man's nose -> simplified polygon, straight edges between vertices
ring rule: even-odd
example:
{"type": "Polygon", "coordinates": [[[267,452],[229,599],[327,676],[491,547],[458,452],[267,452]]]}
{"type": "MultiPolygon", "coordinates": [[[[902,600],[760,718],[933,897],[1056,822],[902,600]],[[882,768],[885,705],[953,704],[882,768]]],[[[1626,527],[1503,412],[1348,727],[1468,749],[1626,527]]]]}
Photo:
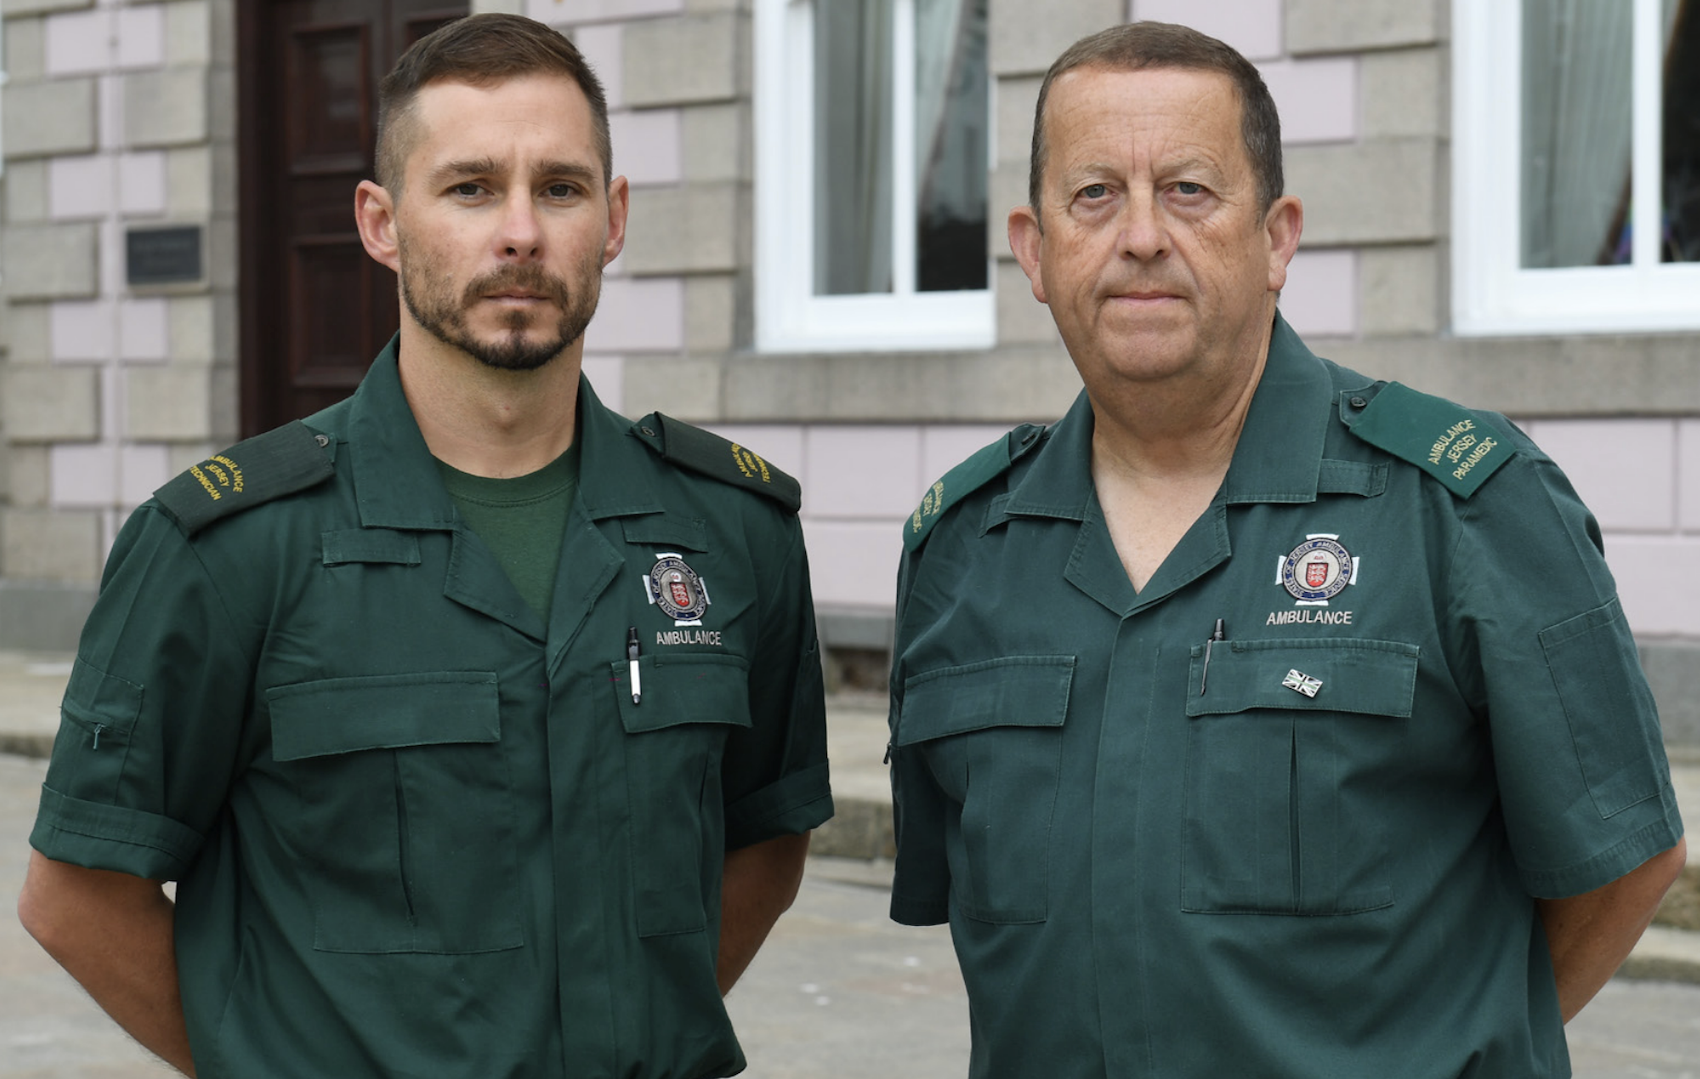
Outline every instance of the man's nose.
{"type": "Polygon", "coordinates": [[[1131,193],[1122,209],[1118,239],[1121,251],[1134,258],[1143,261],[1159,257],[1167,253],[1170,247],[1166,221],[1155,193],[1131,193]]]}
{"type": "Polygon", "coordinates": [[[500,222],[500,231],[497,239],[502,255],[509,259],[527,261],[541,257],[542,235],[538,212],[532,200],[521,195],[509,199],[504,207],[500,222]]]}

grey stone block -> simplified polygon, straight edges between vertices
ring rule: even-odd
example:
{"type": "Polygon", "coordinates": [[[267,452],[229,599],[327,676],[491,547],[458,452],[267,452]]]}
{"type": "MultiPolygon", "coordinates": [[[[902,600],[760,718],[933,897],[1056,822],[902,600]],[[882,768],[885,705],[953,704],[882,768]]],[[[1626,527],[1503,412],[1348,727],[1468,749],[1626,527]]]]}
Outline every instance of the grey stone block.
{"type": "Polygon", "coordinates": [[[7,361],[13,365],[49,363],[51,358],[51,305],[39,302],[13,302],[4,311],[7,325],[8,349],[7,361]]]}
{"type": "Polygon", "coordinates": [[[730,272],[738,268],[740,243],[748,241],[748,224],[742,217],[739,184],[697,184],[674,188],[636,188],[632,194],[632,207],[622,261],[627,272],[633,275],[700,272],[730,272]]]}
{"type": "MultiPolygon", "coordinates": [[[[26,651],[74,652],[82,629],[96,598],[96,589],[90,584],[72,584],[14,579],[0,581],[0,649],[26,651]]],[[[52,738],[47,737],[48,749],[52,738]]]]}
{"type": "Polygon", "coordinates": [[[209,114],[208,72],[204,67],[185,67],[136,72],[123,76],[125,143],[130,148],[162,147],[205,142],[209,134],[209,114]]]}
{"type": "Polygon", "coordinates": [[[1444,77],[1442,54],[1438,48],[1426,47],[1366,54],[1361,58],[1362,136],[1369,139],[1445,136],[1449,129],[1449,88],[1444,77]]]}
{"type": "Polygon", "coordinates": [[[166,179],[167,213],[175,219],[207,218],[214,212],[212,147],[208,145],[174,147],[166,152],[166,179]]]}
{"type": "Polygon", "coordinates": [[[1443,277],[1438,248],[1432,245],[1363,248],[1359,253],[1361,278],[1360,327],[1365,337],[1435,334],[1440,328],[1440,291],[1443,277]]]}
{"type": "Polygon", "coordinates": [[[632,108],[732,100],[748,92],[750,19],[745,14],[729,11],[706,15],[688,15],[628,22],[623,31],[623,82],[625,103],[632,108]]]}
{"type": "Polygon", "coordinates": [[[224,442],[234,430],[234,404],[233,399],[234,373],[228,365],[129,366],[125,370],[124,437],[144,441],[171,441],[191,439],[224,442]]]}
{"type": "Polygon", "coordinates": [[[1060,54],[1081,37],[1127,20],[1126,0],[1072,0],[1064,4],[1019,3],[1001,0],[990,6],[989,57],[991,71],[996,75],[1042,74],[1060,54]]]}
{"type": "Polygon", "coordinates": [[[98,292],[98,224],[93,222],[10,226],[0,233],[0,269],[3,273],[7,292],[12,299],[51,299],[92,297],[98,292]]]}
{"type": "Polygon", "coordinates": [[[472,0],[471,9],[472,13],[479,13],[526,14],[526,0],[472,0]]]}
{"type": "Polygon", "coordinates": [[[684,344],[688,353],[721,353],[729,351],[734,347],[737,304],[736,276],[730,274],[697,274],[686,278],[684,284],[684,344]]]}
{"type": "Polygon", "coordinates": [[[235,363],[237,347],[237,299],[233,292],[225,292],[173,297],[168,300],[169,337],[172,363],[191,364],[235,363]]]}
{"type": "Polygon", "coordinates": [[[1470,405],[1529,418],[1545,416],[1688,415],[1700,413],[1700,379],[1694,378],[1694,357],[1700,354],[1700,333],[1612,337],[1468,338],[1415,337],[1330,342],[1323,352],[1330,358],[1376,378],[1395,379],[1413,387],[1470,405]]]}
{"type": "Polygon", "coordinates": [[[749,179],[753,174],[751,129],[748,104],[743,103],[725,103],[684,107],[682,113],[683,173],[688,182],[717,182],[749,179]]]}
{"type": "Polygon", "coordinates": [[[3,102],[5,149],[8,159],[94,151],[97,145],[96,79],[84,77],[13,83],[6,87],[3,102]]]}
{"type": "Polygon", "coordinates": [[[20,17],[5,19],[5,61],[8,80],[17,83],[29,82],[45,77],[45,19],[38,17],[20,17]]]}
{"type": "Polygon", "coordinates": [[[624,361],[623,412],[636,417],[658,409],[691,422],[703,423],[725,418],[722,400],[722,359],[673,356],[627,356],[624,361]]]}
{"type": "Polygon", "coordinates": [[[101,566],[99,511],[14,508],[0,508],[0,571],[7,579],[78,584],[91,584],[98,579],[101,566]]]}
{"type": "Polygon", "coordinates": [[[1003,77],[997,80],[995,97],[996,117],[996,158],[999,163],[1016,163],[1025,169],[1029,161],[1037,97],[1043,77],[1032,76],[1003,77]]]}
{"type": "Polygon", "coordinates": [[[6,448],[7,496],[12,505],[22,507],[46,507],[50,500],[50,460],[48,448],[44,445],[12,444],[6,448]]]}
{"type": "Polygon", "coordinates": [[[1060,346],[1060,336],[1048,306],[1038,301],[1033,295],[1030,282],[1020,265],[1012,260],[1001,260],[996,265],[997,340],[1001,344],[1043,344],[1060,346]]]}
{"type": "Polygon", "coordinates": [[[164,58],[167,66],[207,65],[212,62],[212,18],[209,0],[172,0],[164,5],[164,58]]]}
{"type": "Polygon", "coordinates": [[[1442,26],[1440,9],[1446,5],[1438,0],[1354,0],[1350,4],[1335,0],[1286,0],[1285,39],[1287,51],[1294,56],[1430,44],[1440,41],[1442,26]]]}
{"type": "Polygon", "coordinates": [[[9,19],[14,16],[31,14],[74,10],[88,8],[95,6],[94,0],[0,0],[0,13],[9,19]]]}
{"type": "Polygon", "coordinates": [[[208,122],[210,137],[216,139],[234,139],[236,132],[238,91],[236,75],[233,69],[217,66],[206,73],[211,92],[208,122]]]}
{"type": "Polygon", "coordinates": [[[1639,641],[1641,661],[1660,711],[1665,743],[1700,751],[1700,641],[1639,641]]]}
{"type": "Polygon", "coordinates": [[[7,439],[13,443],[93,440],[100,436],[99,377],[96,369],[82,365],[30,365],[8,364],[2,369],[0,410],[7,439]]]}
{"type": "Polygon", "coordinates": [[[1368,140],[1354,144],[1306,146],[1289,149],[1285,156],[1286,191],[1303,199],[1305,211],[1304,241],[1314,245],[1342,245],[1433,240],[1439,233],[1441,160],[1435,139],[1368,140]]]}
{"type": "Polygon", "coordinates": [[[1001,162],[992,170],[988,183],[988,240],[991,252],[998,257],[1012,257],[1007,238],[1007,215],[1011,210],[1028,202],[1028,172],[1026,162],[1001,162]]]}
{"type": "MultiPolygon", "coordinates": [[[[860,354],[742,354],[722,359],[723,411],[716,418],[732,421],[767,422],[1015,422],[1056,418],[1068,409],[1081,384],[1061,344],[1052,349],[1041,346],[1010,346],[991,352],[953,352],[860,354]]],[[[642,359],[627,357],[628,389],[649,379],[642,359]]]]}
{"type": "Polygon", "coordinates": [[[49,217],[47,163],[46,159],[26,159],[6,162],[5,195],[6,223],[12,225],[45,222],[49,217]]]}

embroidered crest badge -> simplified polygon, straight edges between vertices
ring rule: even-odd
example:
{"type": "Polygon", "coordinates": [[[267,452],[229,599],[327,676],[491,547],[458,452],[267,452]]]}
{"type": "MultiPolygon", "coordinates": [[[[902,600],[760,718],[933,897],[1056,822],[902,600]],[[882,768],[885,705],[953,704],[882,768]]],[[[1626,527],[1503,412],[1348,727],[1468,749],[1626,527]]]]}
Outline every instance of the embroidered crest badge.
{"type": "Polygon", "coordinates": [[[677,553],[663,553],[646,576],[646,586],[650,601],[659,607],[680,625],[698,624],[710,603],[706,587],[700,576],[677,553]]]}
{"type": "Polygon", "coordinates": [[[1325,604],[1357,579],[1358,561],[1332,534],[1311,534],[1281,560],[1278,582],[1300,603],[1325,604]]]}

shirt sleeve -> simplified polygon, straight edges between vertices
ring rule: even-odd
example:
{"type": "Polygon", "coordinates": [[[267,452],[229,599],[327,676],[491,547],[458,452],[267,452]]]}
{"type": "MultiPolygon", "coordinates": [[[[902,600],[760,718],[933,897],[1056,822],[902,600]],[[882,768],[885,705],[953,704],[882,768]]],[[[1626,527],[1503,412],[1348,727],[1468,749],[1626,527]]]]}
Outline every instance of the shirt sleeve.
{"type": "MultiPolygon", "coordinates": [[[[901,728],[907,675],[906,655],[915,631],[911,607],[921,552],[906,554],[898,575],[896,636],[890,685],[890,779],[892,787],[894,835],[897,849],[890,912],[892,920],[909,925],[930,925],[949,921],[950,877],[945,835],[952,816],[949,802],[932,775],[919,746],[902,746],[901,728]]],[[[935,545],[939,540],[936,534],[928,542],[935,545]]]]}
{"type": "Polygon", "coordinates": [[[1451,623],[1460,627],[1464,654],[1457,662],[1468,696],[1486,713],[1507,833],[1526,890],[1534,896],[1562,898],[1606,885],[1677,842],[1682,832],[1656,709],[1608,569],[1597,524],[1556,466],[1524,440],[1523,451],[1460,510],[1460,533],[1450,572],[1453,578],[1451,623]]]}
{"type": "Polygon", "coordinates": [[[137,510],[121,531],[107,565],[97,601],[83,631],[63,703],[62,715],[30,844],[55,860],[155,879],[178,879],[192,861],[225,804],[243,729],[250,667],[237,643],[240,637],[206,568],[176,526],[150,505],[137,510]]]}
{"type": "Polygon", "coordinates": [[[726,800],[726,848],[735,849],[784,835],[805,833],[833,816],[828,770],[823,677],[809,581],[808,562],[798,521],[787,514],[781,524],[779,551],[771,561],[754,557],[758,574],[771,565],[762,602],[762,623],[749,675],[752,727],[734,733],[727,740],[722,776],[726,800]]]}

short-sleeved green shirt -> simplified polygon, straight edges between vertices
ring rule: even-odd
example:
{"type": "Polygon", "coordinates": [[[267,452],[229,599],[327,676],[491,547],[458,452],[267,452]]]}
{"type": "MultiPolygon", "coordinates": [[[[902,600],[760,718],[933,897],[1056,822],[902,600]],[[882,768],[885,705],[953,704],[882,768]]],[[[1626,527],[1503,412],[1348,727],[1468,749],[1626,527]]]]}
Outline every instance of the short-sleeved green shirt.
{"type": "MultiPolygon", "coordinates": [[[[460,520],[402,395],[392,341],[353,398],[306,421],[335,461],[330,478],[189,531],[158,499],[139,508],[117,540],[75,664],[32,843],[49,858],[178,882],[176,935],[183,1001],[196,1063],[202,1077],[360,1076],[696,1079],[734,1074],[745,1064],[715,986],[720,874],[726,850],[809,829],[830,816],[822,692],[805,553],[793,506],[680,467],[655,448],[682,425],[634,425],[605,409],[580,381],[581,472],[548,619],[530,610],[488,549],[460,520]],[[641,699],[634,702],[627,649],[632,630],[640,643],[641,699]]],[[[257,482],[265,469],[234,450],[204,464],[208,495],[257,482]]]]}
{"type": "Polygon", "coordinates": [[[1591,518],[1555,466],[1505,420],[1422,397],[1414,432],[1438,415],[1457,421],[1432,432],[1452,485],[1353,433],[1368,415],[1384,428],[1419,397],[1316,359],[1280,320],[1226,481],[1210,506],[1137,594],[1116,555],[1089,473],[1093,413],[1085,396],[1049,431],[1019,430],[935,490],[914,519],[900,586],[891,720],[898,849],[892,916],[909,924],[950,922],[970,996],[974,1079],[1258,1076],[1321,1079],[1567,1076],[1569,1067],[1546,944],[1532,896],[1571,896],[1614,880],[1681,836],[1656,716],[1591,518]],[[1484,482],[1473,469],[1489,439],[1500,449],[1484,482]]]}

